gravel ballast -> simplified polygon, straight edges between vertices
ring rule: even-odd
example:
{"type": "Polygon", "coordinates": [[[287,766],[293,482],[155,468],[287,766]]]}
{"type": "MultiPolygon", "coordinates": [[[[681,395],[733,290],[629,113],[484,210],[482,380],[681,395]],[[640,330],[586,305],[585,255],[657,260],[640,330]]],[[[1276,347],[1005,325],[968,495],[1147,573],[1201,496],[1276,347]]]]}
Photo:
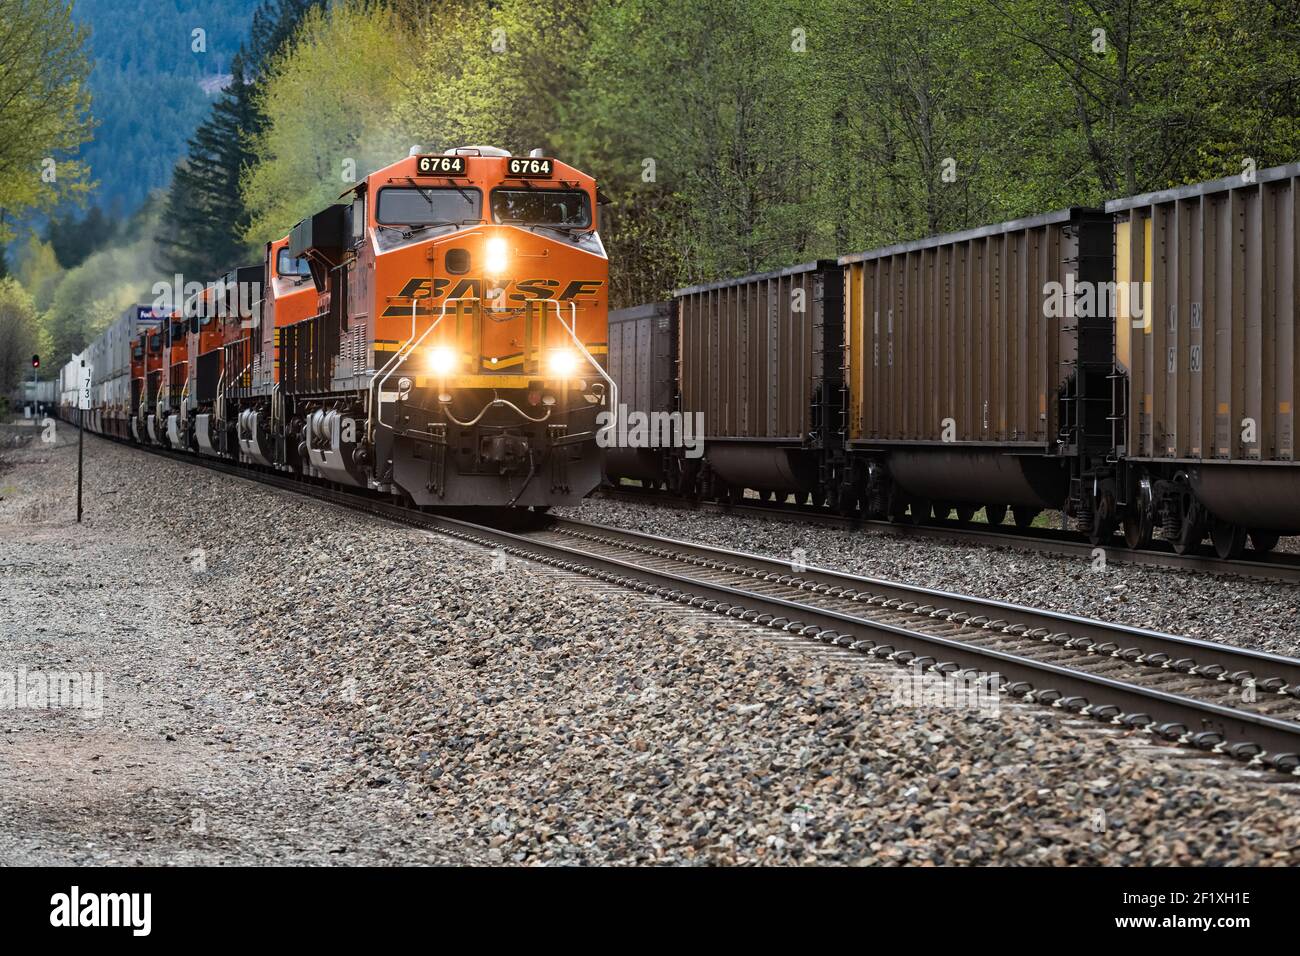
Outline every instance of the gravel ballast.
{"type": "MultiPolygon", "coordinates": [[[[103,718],[19,709],[0,712],[0,859],[28,862],[327,862],[1027,864],[1291,863],[1300,820],[1297,790],[1289,781],[1054,712],[1003,702],[999,716],[899,699],[901,668],[705,614],[88,437],[86,525],[72,523],[70,474],[76,448],[34,446],[4,453],[13,464],[0,474],[0,542],[6,626],[0,668],[98,668],[104,675],[103,718]]],[[[779,553],[802,545],[817,565],[823,529],[769,548],[759,527],[745,527],[743,549],[779,553]]],[[[953,558],[910,541],[912,580],[977,571],[931,566],[953,558]]],[[[693,537],[698,516],[664,513],[662,530],[693,537]]],[[[607,502],[582,509],[584,517],[614,516],[607,502]]],[[[1047,565],[1024,558],[1023,575],[1042,576],[1047,565]]],[[[700,534],[725,544],[721,520],[700,534]]],[[[884,561],[885,543],[872,540],[873,560],[884,561]]],[[[1048,581],[1031,580],[1035,592],[1056,593],[1048,581]]],[[[1022,588],[1016,600],[1046,603],[1022,588]]]]}

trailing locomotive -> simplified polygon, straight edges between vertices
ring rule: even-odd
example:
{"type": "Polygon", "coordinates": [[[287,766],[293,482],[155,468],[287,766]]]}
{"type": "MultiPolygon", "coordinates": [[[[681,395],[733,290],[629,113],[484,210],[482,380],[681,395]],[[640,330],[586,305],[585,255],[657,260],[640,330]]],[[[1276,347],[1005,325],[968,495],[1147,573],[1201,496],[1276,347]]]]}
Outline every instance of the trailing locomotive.
{"type": "Polygon", "coordinates": [[[1102,209],[1074,209],[679,291],[663,308],[671,319],[646,330],[645,307],[613,313],[611,341],[638,353],[610,355],[625,392],[645,396],[646,412],[703,413],[706,432],[703,459],[691,460],[677,450],[619,450],[609,456],[608,477],[666,486],[679,494],[732,500],[745,490],[825,504],[846,514],[918,522],[950,517],[969,522],[982,507],[989,522],[1028,526],[1043,509],[1060,509],[1095,543],[1109,542],[1120,529],[1129,547],[1148,546],[1156,529],[1181,553],[1199,546],[1207,534],[1222,557],[1272,549],[1280,535],[1300,534],[1300,467],[1293,458],[1297,355],[1300,163],[1240,177],[1117,201],[1102,209]]]}
{"type": "MultiPolygon", "coordinates": [[[[436,155],[410,156],[375,172],[266,248],[262,264],[234,270],[191,296],[156,329],[138,328],[131,335],[131,362],[113,375],[123,396],[130,395],[130,425],[120,430],[134,439],[386,494],[420,506],[548,507],[578,501],[599,483],[598,415],[616,404],[615,385],[603,366],[607,352],[608,260],[597,229],[597,186],[590,176],[541,154],[519,157],[491,147],[467,147],[436,155]]],[[[98,430],[99,405],[81,419],[98,430]]]]}

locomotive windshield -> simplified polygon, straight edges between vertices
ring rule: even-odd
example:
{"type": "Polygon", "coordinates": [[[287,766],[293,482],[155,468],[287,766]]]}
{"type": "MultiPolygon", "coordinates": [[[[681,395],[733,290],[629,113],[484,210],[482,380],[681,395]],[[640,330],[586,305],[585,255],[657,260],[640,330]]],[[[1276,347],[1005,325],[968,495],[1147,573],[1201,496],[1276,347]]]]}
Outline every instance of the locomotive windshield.
{"type": "Polygon", "coordinates": [[[491,196],[491,206],[494,223],[503,223],[550,226],[560,228],[585,228],[591,224],[589,196],[583,191],[527,189],[496,189],[491,196]]]}
{"type": "Polygon", "coordinates": [[[387,225],[421,226],[481,221],[481,194],[473,188],[387,187],[379,191],[377,214],[377,222],[387,225]]]}

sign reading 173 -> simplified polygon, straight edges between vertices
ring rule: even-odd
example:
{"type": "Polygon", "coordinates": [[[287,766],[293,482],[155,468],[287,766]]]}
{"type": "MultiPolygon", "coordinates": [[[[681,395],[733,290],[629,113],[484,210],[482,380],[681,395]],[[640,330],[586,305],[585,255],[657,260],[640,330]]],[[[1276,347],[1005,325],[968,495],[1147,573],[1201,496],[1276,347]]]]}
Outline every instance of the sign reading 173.
{"type": "Polygon", "coordinates": [[[83,363],[77,369],[78,407],[81,411],[91,409],[91,388],[92,366],[83,363]]]}

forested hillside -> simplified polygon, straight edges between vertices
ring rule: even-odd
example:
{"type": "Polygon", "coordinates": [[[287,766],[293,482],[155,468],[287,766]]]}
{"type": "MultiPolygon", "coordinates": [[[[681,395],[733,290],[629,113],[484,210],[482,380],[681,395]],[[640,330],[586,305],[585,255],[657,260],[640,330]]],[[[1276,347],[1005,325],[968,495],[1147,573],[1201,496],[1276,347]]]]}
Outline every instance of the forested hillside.
{"type": "Polygon", "coordinates": [[[610,199],[602,218],[616,306],[647,301],[679,286],[1183,183],[1300,160],[1300,0],[763,0],[209,0],[76,0],[76,16],[92,28],[89,84],[77,53],[82,39],[57,0],[0,0],[0,7],[58,25],[48,54],[56,77],[15,102],[46,110],[38,138],[16,107],[1,108],[0,195],[0,241],[20,210],[44,211],[86,186],[85,163],[61,162],[58,183],[42,184],[32,172],[51,150],[85,159],[100,184],[85,212],[14,244],[9,262],[43,320],[40,336],[59,353],[80,348],[115,309],[176,272],[203,282],[241,263],[369,171],[408,153],[485,142],[522,152],[537,146],[594,174],[610,199]],[[83,150],[85,85],[94,91],[95,140],[83,150]],[[137,215],[98,215],[92,205],[115,203],[137,215]],[[199,85],[219,76],[230,83],[210,98],[199,85]],[[205,30],[206,53],[190,50],[197,29],[205,30]]]}
{"type": "Polygon", "coordinates": [[[206,114],[231,71],[232,58],[246,38],[257,0],[74,0],[73,17],[88,28],[92,106],[97,125],[93,140],[80,153],[99,184],[89,201],[119,215],[131,215],[152,191],[169,184],[176,161],[185,153],[186,142],[206,114]],[[193,33],[203,29],[202,44],[193,33]]]}
{"type": "Polygon", "coordinates": [[[1300,0],[796,0],[391,0],[387,3],[342,0],[305,20],[293,45],[273,60],[258,95],[268,119],[251,150],[259,161],[242,172],[241,218],[251,241],[279,235],[340,187],[349,158],[362,171],[420,144],[426,152],[467,143],[493,143],[519,152],[539,146],[592,172],[612,198],[604,224],[617,305],[645,301],[679,284],[738,274],[1078,204],[1300,160],[1300,0]],[[378,71],[364,39],[388,37],[415,56],[393,56],[378,71]]]}

